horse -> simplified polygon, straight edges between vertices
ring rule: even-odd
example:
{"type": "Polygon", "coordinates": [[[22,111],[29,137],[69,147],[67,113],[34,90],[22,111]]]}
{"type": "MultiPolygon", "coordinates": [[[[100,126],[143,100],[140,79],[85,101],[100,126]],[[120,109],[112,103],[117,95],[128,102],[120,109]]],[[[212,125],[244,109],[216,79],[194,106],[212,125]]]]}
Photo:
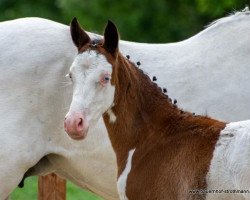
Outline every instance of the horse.
{"type": "MultiPolygon", "coordinates": [[[[109,20],[105,29],[103,40],[93,41],[85,31],[81,29],[75,17],[71,24],[71,30],[72,38],[79,51],[69,71],[70,77],[74,87],[72,101],[64,122],[65,130],[72,139],[79,140],[87,137],[88,130],[98,122],[99,118],[103,117],[113,149],[115,153],[118,171],[117,178],[117,186],[119,194],[121,200],[170,199],[182,200],[221,199],[233,200],[250,198],[250,157],[250,120],[227,123],[206,116],[196,115],[178,108],[155,82],[151,81],[150,77],[133,63],[120,53],[118,48],[119,36],[116,26],[109,20]]],[[[156,67],[156,63],[152,63],[152,68],[156,67]]]]}
{"type": "MultiPolygon", "coordinates": [[[[68,26],[53,21],[40,18],[22,18],[0,23],[0,67],[1,71],[0,80],[0,113],[2,117],[0,125],[0,180],[4,180],[0,188],[0,199],[4,199],[20,183],[23,178],[33,175],[42,175],[53,172],[71,181],[81,187],[89,190],[107,199],[117,199],[115,156],[108,139],[107,132],[102,119],[90,130],[91,134],[83,141],[75,141],[66,136],[62,122],[71,100],[71,86],[65,75],[77,52],[72,42],[68,26]]],[[[248,88],[250,82],[249,78],[250,48],[250,22],[249,12],[246,8],[244,11],[219,19],[197,35],[180,42],[167,44],[151,44],[120,41],[119,47],[123,54],[126,55],[142,69],[152,77],[156,76],[158,85],[168,91],[168,95],[178,100],[178,106],[188,110],[192,110],[198,114],[206,113],[211,116],[228,121],[245,119],[249,117],[249,106],[250,94],[248,88]]],[[[98,34],[88,33],[92,39],[101,38],[98,34]]]]}

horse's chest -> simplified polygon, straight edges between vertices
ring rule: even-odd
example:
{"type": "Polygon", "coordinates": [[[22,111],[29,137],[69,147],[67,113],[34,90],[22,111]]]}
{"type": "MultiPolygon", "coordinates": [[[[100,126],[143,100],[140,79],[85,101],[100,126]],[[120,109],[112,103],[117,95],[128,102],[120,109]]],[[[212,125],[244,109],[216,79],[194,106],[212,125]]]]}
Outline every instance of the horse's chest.
{"type": "MultiPolygon", "coordinates": [[[[170,167],[164,166],[164,162],[160,162],[161,159],[158,155],[157,159],[154,154],[147,156],[139,162],[137,161],[138,155],[135,157],[133,157],[135,150],[129,151],[126,165],[123,171],[119,177],[117,183],[117,187],[119,195],[121,200],[131,200],[157,199],[161,200],[162,199],[166,199],[166,197],[173,197],[173,199],[187,199],[187,193],[180,194],[177,187],[178,183],[171,182],[171,174],[176,174],[169,170],[165,170],[170,167]],[[165,178],[169,176],[170,178],[165,178]]],[[[185,180],[182,181],[185,182],[185,180]]],[[[188,184],[183,185],[189,185],[188,184]]]]}
{"type": "MultiPolygon", "coordinates": [[[[185,162],[185,153],[181,154],[176,150],[170,150],[163,145],[163,146],[151,149],[148,153],[144,154],[145,151],[138,148],[137,147],[135,155],[133,150],[129,151],[126,165],[117,182],[118,192],[121,200],[126,200],[157,199],[161,200],[167,197],[171,199],[190,199],[188,190],[199,187],[203,189],[205,185],[196,180],[197,176],[199,180],[205,180],[205,174],[200,174],[199,169],[192,171],[193,167],[190,168],[193,159],[190,159],[185,162]],[[182,156],[178,157],[179,154],[182,156]]],[[[202,195],[192,195],[192,199],[198,198],[199,199],[204,199],[202,195]]],[[[170,149],[178,149],[176,146],[170,149]]],[[[181,152],[182,148],[179,147],[179,151],[181,152]]]]}

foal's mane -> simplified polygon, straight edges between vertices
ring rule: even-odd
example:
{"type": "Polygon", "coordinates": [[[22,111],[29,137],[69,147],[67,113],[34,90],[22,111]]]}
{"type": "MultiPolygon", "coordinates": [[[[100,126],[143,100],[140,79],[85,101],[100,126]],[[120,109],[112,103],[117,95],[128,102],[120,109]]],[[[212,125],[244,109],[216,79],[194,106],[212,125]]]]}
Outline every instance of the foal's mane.
{"type": "Polygon", "coordinates": [[[155,104],[155,108],[159,110],[159,120],[161,117],[169,120],[173,116],[173,120],[170,120],[172,124],[181,124],[183,119],[187,123],[189,128],[207,127],[212,126],[216,124],[221,124],[218,126],[223,128],[224,124],[207,116],[200,115],[196,115],[187,111],[184,111],[180,108],[178,108],[177,104],[172,102],[172,98],[169,98],[167,94],[163,93],[162,89],[153,81],[150,78],[142,69],[133,62],[125,57],[119,52],[118,59],[121,59],[122,63],[126,63],[124,64],[128,65],[123,67],[130,69],[128,70],[133,73],[133,77],[130,78],[134,79],[134,77],[143,89],[136,94],[142,101],[146,99],[153,102],[149,102],[149,106],[146,101],[143,108],[147,109],[151,104],[155,104]],[[157,104],[153,101],[156,99],[157,104]],[[165,118],[167,113],[168,117],[165,118]]]}
{"type": "MultiPolygon", "coordinates": [[[[153,97],[159,101],[157,101],[163,109],[162,112],[168,110],[180,119],[187,119],[197,124],[199,123],[203,126],[208,126],[206,125],[212,124],[216,121],[207,116],[198,115],[185,111],[178,107],[176,103],[173,103],[171,98],[167,94],[163,93],[163,89],[158,86],[156,82],[151,80],[151,79],[140,67],[141,64],[135,63],[131,61],[130,56],[126,57],[118,50],[116,57],[114,57],[107,52],[103,47],[103,43],[104,43],[103,39],[99,39],[92,40],[88,45],[83,48],[85,50],[93,50],[98,53],[103,54],[112,65],[117,64],[121,66],[116,66],[118,70],[122,70],[121,75],[119,78],[120,80],[127,79],[127,88],[123,90],[124,94],[123,96],[130,92],[133,88],[137,87],[135,92],[138,92],[133,94],[131,100],[138,99],[147,103],[145,100],[146,98],[152,100],[152,96],[153,97]],[[119,62],[114,62],[115,59],[119,62]]],[[[147,104],[143,104],[144,108],[148,108],[147,104]]]]}
{"type": "MultiPolygon", "coordinates": [[[[167,94],[163,93],[163,89],[157,85],[156,80],[151,80],[151,79],[148,74],[143,71],[140,67],[141,64],[135,63],[126,57],[125,57],[120,53],[119,52],[118,59],[119,59],[123,62],[120,62],[127,66],[123,66],[126,68],[128,68],[130,74],[131,72],[132,74],[137,81],[137,83],[138,83],[144,86],[147,86],[147,88],[155,92],[153,93],[157,93],[160,98],[168,101],[170,105],[171,105],[176,108],[177,108],[177,104],[173,104],[172,100],[167,94]]],[[[156,77],[154,78],[156,79],[156,77]]]]}

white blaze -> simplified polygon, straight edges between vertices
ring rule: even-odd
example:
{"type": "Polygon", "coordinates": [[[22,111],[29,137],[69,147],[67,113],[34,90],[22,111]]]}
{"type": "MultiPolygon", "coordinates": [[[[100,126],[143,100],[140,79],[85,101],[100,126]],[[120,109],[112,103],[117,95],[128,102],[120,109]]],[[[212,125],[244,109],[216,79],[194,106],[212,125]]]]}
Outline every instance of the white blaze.
{"type": "Polygon", "coordinates": [[[100,84],[100,78],[104,74],[112,74],[112,65],[107,61],[106,57],[100,54],[95,51],[87,51],[78,55],[71,66],[70,71],[73,83],[74,88],[73,93],[73,97],[69,112],[69,114],[75,112],[84,112],[91,125],[96,123],[105,111],[106,112],[110,108],[114,100],[115,87],[111,85],[110,80],[107,84],[103,85],[100,84]]]}

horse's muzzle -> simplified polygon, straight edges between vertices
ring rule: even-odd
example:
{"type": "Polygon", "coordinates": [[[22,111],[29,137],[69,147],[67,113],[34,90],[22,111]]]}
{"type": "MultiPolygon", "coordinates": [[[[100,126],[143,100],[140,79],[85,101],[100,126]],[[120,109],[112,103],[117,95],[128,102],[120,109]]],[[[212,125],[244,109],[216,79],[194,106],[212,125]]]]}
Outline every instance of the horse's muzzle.
{"type": "Polygon", "coordinates": [[[73,113],[66,116],[64,122],[64,128],[65,130],[72,139],[76,140],[80,140],[85,138],[87,134],[89,125],[88,121],[83,113],[77,112],[78,113],[73,113]]]}

